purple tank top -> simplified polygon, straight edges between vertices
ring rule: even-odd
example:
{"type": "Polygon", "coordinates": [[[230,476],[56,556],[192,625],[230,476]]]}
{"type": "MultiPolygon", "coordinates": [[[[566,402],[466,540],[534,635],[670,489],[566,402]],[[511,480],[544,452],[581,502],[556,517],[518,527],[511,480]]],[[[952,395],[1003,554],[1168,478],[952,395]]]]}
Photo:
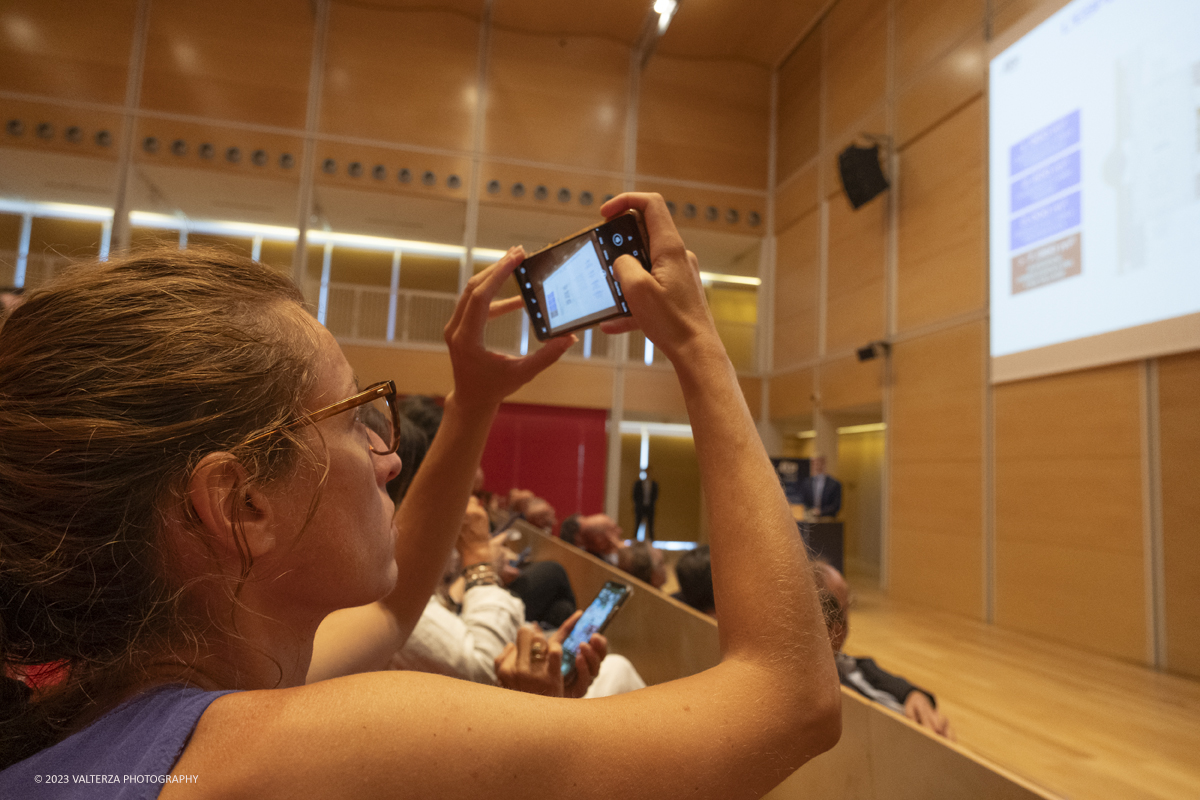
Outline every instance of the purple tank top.
{"type": "Polygon", "coordinates": [[[205,691],[174,684],[152,689],[126,702],[81,731],[0,772],[0,798],[21,798],[32,800],[154,800],[167,782],[181,783],[198,782],[194,776],[171,776],[171,772],[200,718],[210,703],[229,691],[205,691]]]}

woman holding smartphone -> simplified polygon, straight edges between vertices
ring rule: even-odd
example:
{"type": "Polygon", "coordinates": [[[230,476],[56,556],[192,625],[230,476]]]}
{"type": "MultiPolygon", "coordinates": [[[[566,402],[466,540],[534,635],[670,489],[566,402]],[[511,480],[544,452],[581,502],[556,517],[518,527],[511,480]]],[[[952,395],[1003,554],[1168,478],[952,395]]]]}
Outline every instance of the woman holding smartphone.
{"type": "Polygon", "coordinates": [[[803,548],[706,306],[695,259],[687,252],[661,197],[628,193],[606,203],[603,215],[641,209],[649,232],[653,273],[626,257],[616,267],[634,316],[607,325],[611,333],[639,325],[676,367],[691,418],[710,519],[714,584],[722,612],[720,665],[689,678],[584,704],[414,673],[378,672],[412,629],[453,546],[487,434],[501,400],[566,352],[570,336],[519,360],[485,351],[482,336],[496,290],[523,258],[518,248],[470,281],[446,329],[455,380],[438,436],[395,517],[384,486],[400,469],[395,437],[373,434],[357,408],[387,402],[394,386],[360,387],[334,339],[304,312],[294,289],[263,266],[221,255],[159,254],[91,266],[30,297],[0,328],[0,661],[0,796],[118,797],[140,783],[160,784],[162,797],[385,797],[524,798],[531,792],[567,798],[758,797],[839,738],[839,683],[803,548]],[[121,784],[50,782],[72,774],[135,776],[121,784]],[[54,670],[54,680],[32,691],[27,685],[32,668],[54,670]]]}

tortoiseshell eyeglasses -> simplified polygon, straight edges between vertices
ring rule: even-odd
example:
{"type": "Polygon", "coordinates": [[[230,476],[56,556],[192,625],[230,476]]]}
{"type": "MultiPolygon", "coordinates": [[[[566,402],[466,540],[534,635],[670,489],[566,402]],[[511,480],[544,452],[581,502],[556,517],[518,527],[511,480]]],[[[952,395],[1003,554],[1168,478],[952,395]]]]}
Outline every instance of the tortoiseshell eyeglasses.
{"type": "Polygon", "coordinates": [[[389,380],[372,384],[362,391],[348,398],[305,415],[299,419],[271,429],[250,439],[247,443],[254,442],[282,430],[303,427],[355,408],[358,420],[374,434],[382,444],[371,442],[370,451],[378,455],[387,455],[395,452],[399,446],[400,412],[395,399],[397,391],[394,381],[389,380]]]}

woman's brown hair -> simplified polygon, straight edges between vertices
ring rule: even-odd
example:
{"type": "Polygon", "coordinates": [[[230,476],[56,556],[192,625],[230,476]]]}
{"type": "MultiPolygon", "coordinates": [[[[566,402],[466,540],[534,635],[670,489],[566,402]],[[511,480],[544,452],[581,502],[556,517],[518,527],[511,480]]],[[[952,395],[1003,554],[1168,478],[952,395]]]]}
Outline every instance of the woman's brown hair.
{"type": "Polygon", "coordinates": [[[0,770],[63,738],[84,717],[138,684],[148,664],[199,631],[188,631],[180,613],[187,577],[173,571],[172,547],[162,534],[168,517],[193,514],[182,499],[184,486],[196,463],[207,453],[227,450],[244,465],[251,481],[269,481],[295,465],[299,445],[285,433],[246,444],[254,435],[295,419],[312,384],[313,343],[300,319],[302,298],[291,282],[261,264],[223,252],[162,250],[78,267],[52,284],[27,294],[25,303],[0,325],[0,770]],[[32,692],[17,679],[41,665],[56,665],[61,679],[54,687],[32,692]]]}

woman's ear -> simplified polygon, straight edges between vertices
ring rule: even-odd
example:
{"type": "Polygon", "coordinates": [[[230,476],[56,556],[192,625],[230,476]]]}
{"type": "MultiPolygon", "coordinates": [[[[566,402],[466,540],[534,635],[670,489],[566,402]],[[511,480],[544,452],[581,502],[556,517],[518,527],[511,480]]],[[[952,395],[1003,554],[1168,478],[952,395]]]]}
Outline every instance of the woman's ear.
{"type": "Polygon", "coordinates": [[[235,555],[246,549],[252,558],[261,556],[271,551],[275,545],[275,530],[272,504],[265,492],[249,482],[245,468],[230,453],[218,452],[204,456],[191,474],[187,488],[187,498],[213,544],[221,550],[235,555]],[[241,531],[243,542],[239,545],[234,526],[241,531]]]}

